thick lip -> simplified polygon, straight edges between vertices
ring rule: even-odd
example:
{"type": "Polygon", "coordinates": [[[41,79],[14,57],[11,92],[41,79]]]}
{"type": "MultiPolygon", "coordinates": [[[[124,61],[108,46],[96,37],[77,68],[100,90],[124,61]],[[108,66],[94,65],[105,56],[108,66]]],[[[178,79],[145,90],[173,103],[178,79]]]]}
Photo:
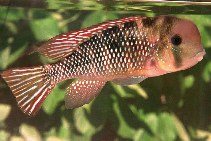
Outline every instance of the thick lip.
{"type": "Polygon", "coordinates": [[[195,58],[198,62],[202,60],[204,55],[206,54],[205,50],[203,48],[203,50],[197,53],[194,57],[194,60],[195,58]]]}

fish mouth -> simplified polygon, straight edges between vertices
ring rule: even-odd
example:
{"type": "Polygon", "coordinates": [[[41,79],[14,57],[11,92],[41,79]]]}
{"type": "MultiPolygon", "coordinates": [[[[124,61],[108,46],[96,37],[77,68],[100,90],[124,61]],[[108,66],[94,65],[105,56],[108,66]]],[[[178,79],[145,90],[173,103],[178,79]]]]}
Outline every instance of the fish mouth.
{"type": "Polygon", "coordinates": [[[197,53],[194,57],[194,59],[196,59],[199,63],[203,58],[203,57],[206,53],[204,49],[203,50],[197,53]]]}

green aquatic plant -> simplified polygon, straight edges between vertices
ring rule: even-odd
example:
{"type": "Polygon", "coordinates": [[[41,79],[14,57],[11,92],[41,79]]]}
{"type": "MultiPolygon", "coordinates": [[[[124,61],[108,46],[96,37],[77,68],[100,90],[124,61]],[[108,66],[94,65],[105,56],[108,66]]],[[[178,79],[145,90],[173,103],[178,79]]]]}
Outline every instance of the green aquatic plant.
{"type": "MultiPolygon", "coordinates": [[[[2,79],[0,85],[0,112],[6,116],[0,120],[0,140],[14,139],[18,138],[27,140],[31,137],[35,140],[92,140],[121,140],[170,141],[179,140],[183,141],[196,140],[206,141],[211,132],[210,111],[211,71],[210,67],[211,59],[211,15],[175,15],[177,16],[191,19],[200,29],[203,45],[207,53],[205,59],[198,65],[188,70],[146,80],[138,85],[128,86],[121,86],[111,83],[107,83],[98,97],[91,103],[80,108],[69,110],[65,109],[63,100],[65,88],[70,82],[62,83],[56,87],[44,103],[41,112],[34,118],[27,118],[18,110],[15,101],[2,79]]],[[[90,26],[100,22],[132,15],[131,12],[117,11],[119,12],[99,11],[83,11],[53,10],[35,9],[9,8],[9,13],[7,7],[0,7],[0,14],[0,71],[10,67],[37,65],[51,61],[34,53],[30,57],[26,54],[30,49],[37,45],[37,43],[42,42],[58,34],[72,30],[90,26]]],[[[141,13],[142,16],[156,15],[152,12],[150,13],[141,13]]],[[[103,8],[98,3],[97,8],[103,8]]]]}

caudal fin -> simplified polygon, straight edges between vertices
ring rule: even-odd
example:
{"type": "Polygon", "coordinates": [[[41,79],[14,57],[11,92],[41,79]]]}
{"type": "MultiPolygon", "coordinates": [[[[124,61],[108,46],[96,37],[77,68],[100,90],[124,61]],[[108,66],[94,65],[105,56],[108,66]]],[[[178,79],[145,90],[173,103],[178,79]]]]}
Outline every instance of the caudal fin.
{"type": "Polygon", "coordinates": [[[41,105],[55,85],[51,83],[49,75],[48,75],[45,67],[43,66],[39,66],[41,67],[21,68],[11,69],[3,72],[1,75],[6,82],[9,86],[17,101],[18,105],[22,111],[26,114],[30,116],[34,116],[39,110],[41,105]]]}

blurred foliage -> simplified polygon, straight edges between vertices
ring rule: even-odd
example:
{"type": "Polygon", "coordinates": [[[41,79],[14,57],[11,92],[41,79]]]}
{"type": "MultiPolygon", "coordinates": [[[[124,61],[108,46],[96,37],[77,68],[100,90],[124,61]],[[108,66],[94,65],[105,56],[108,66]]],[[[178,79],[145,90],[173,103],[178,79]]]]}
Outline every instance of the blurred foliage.
{"type": "MultiPolygon", "coordinates": [[[[64,104],[64,96],[65,90],[70,82],[62,83],[55,87],[44,103],[41,110],[36,117],[30,118],[25,116],[18,108],[10,90],[4,82],[0,79],[0,141],[4,141],[8,140],[15,141],[39,141],[43,140],[50,141],[86,140],[107,141],[115,140],[128,141],[132,140],[137,141],[205,141],[211,140],[211,94],[210,96],[211,87],[211,15],[176,15],[178,16],[190,19],[196,23],[201,33],[203,45],[207,53],[205,59],[194,67],[185,71],[175,73],[148,79],[139,84],[130,86],[121,86],[108,82],[101,93],[95,100],[88,104],[76,109],[70,110],[65,109],[64,104]]],[[[62,10],[56,1],[49,1],[49,8],[58,6],[58,10],[32,9],[0,7],[0,70],[13,67],[22,67],[38,65],[49,62],[49,60],[37,54],[27,55],[27,53],[32,48],[58,34],[90,26],[105,21],[128,16],[134,15],[133,13],[120,11],[116,12],[102,11],[84,11],[62,10]]],[[[102,8],[103,5],[93,2],[88,4],[94,7],[102,8]]],[[[143,12],[138,15],[146,16],[159,15],[152,13],[143,12]]],[[[87,3],[81,1],[81,5],[76,5],[79,7],[86,7],[87,3]]],[[[144,6],[142,10],[148,7],[144,6]]]]}

